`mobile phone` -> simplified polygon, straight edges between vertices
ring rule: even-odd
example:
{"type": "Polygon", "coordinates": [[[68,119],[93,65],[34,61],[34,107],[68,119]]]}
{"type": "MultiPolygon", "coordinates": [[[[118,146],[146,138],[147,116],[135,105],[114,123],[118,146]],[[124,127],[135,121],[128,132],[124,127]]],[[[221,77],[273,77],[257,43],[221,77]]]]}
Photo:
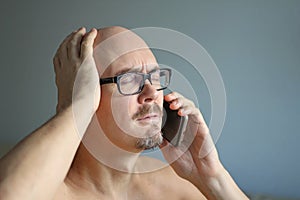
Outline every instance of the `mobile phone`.
{"type": "Polygon", "coordinates": [[[168,102],[164,101],[163,106],[164,107],[163,112],[163,121],[162,136],[169,142],[174,146],[178,146],[183,136],[183,132],[185,131],[187,123],[188,117],[186,116],[180,116],[177,114],[178,110],[171,110],[169,107],[170,104],[168,102]]]}

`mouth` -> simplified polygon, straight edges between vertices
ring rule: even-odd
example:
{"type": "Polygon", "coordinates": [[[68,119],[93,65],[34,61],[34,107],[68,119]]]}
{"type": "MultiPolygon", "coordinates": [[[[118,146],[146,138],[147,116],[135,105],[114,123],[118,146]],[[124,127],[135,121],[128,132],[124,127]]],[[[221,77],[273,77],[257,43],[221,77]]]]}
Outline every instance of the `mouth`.
{"type": "Polygon", "coordinates": [[[151,113],[147,114],[137,119],[137,121],[142,123],[157,122],[161,120],[161,119],[160,115],[157,113],[151,113]]]}

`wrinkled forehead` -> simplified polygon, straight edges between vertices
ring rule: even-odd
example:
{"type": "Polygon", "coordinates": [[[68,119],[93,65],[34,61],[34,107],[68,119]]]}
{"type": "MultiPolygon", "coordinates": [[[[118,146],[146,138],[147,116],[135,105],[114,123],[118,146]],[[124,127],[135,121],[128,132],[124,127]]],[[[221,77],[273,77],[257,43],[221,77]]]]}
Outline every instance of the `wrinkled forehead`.
{"type": "Polygon", "coordinates": [[[94,44],[94,51],[93,55],[95,60],[99,75],[102,77],[111,76],[125,72],[133,70],[148,71],[154,68],[157,68],[157,63],[155,58],[152,52],[144,41],[137,35],[131,31],[126,29],[119,30],[115,31],[109,31],[100,29],[94,44]]]}

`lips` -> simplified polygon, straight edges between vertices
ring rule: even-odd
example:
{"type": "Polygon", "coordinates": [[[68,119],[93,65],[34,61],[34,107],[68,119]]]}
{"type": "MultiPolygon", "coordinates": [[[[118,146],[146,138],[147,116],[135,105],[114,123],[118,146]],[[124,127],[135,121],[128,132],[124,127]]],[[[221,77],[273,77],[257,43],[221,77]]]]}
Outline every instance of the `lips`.
{"type": "Polygon", "coordinates": [[[151,105],[149,104],[144,104],[141,108],[140,106],[137,112],[133,114],[132,119],[133,120],[139,124],[139,125],[146,126],[150,125],[151,127],[155,125],[156,125],[160,126],[162,119],[162,110],[158,104],[155,103],[151,105]]]}
{"type": "Polygon", "coordinates": [[[160,115],[157,113],[150,113],[148,114],[147,114],[138,118],[137,121],[141,122],[156,121],[160,120],[160,115]]]}
{"type": "Polygon", "coordinates": [[[159,125],[162,119],[160,114],[156,113],[150,113],[145,115],[144,115],[140,117],[136,120],[139,124],[144,126],[145,125],[149,125],[153,126],[155,124],[159,125]]]}

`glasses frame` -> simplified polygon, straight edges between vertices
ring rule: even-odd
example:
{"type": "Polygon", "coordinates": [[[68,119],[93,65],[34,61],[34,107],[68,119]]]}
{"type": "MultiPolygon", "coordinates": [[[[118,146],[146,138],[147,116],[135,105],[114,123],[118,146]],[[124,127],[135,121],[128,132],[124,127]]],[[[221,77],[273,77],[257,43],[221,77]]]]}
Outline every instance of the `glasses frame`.
{"type": "Polygon", "coordinates": [[[164,70],[169,72],[169,78],[168,83],[166,86],[156,90],[158,91],[163,90],[167,88],[169,86],[171,78],[172,73],[171,69],[167,68],[160,68],[162,69],[157,69],[153,70],[150,72],[146,74],[145,73],[133,72],[128,72],[112,77],[104,78],[100,78],[100,85],[108,84],[112,83],[116,83],[118,88],[119,93],[125,96],[133,95],[141,93],[142,89],[143,90],[145,83],[146,80],[150,80],[149,81],[152,86],[151,74],[152,74],[158,70],[162,71],[163,70],[164,70]],[[120,86],[120,80],[123,75],[129,74],[130,73],[138,74],[143,76],[143,81],[142,79],[143,84],[141,84],[138,91],[134,93],[130,94],[125,94],[121,91],[120,86]]]}

